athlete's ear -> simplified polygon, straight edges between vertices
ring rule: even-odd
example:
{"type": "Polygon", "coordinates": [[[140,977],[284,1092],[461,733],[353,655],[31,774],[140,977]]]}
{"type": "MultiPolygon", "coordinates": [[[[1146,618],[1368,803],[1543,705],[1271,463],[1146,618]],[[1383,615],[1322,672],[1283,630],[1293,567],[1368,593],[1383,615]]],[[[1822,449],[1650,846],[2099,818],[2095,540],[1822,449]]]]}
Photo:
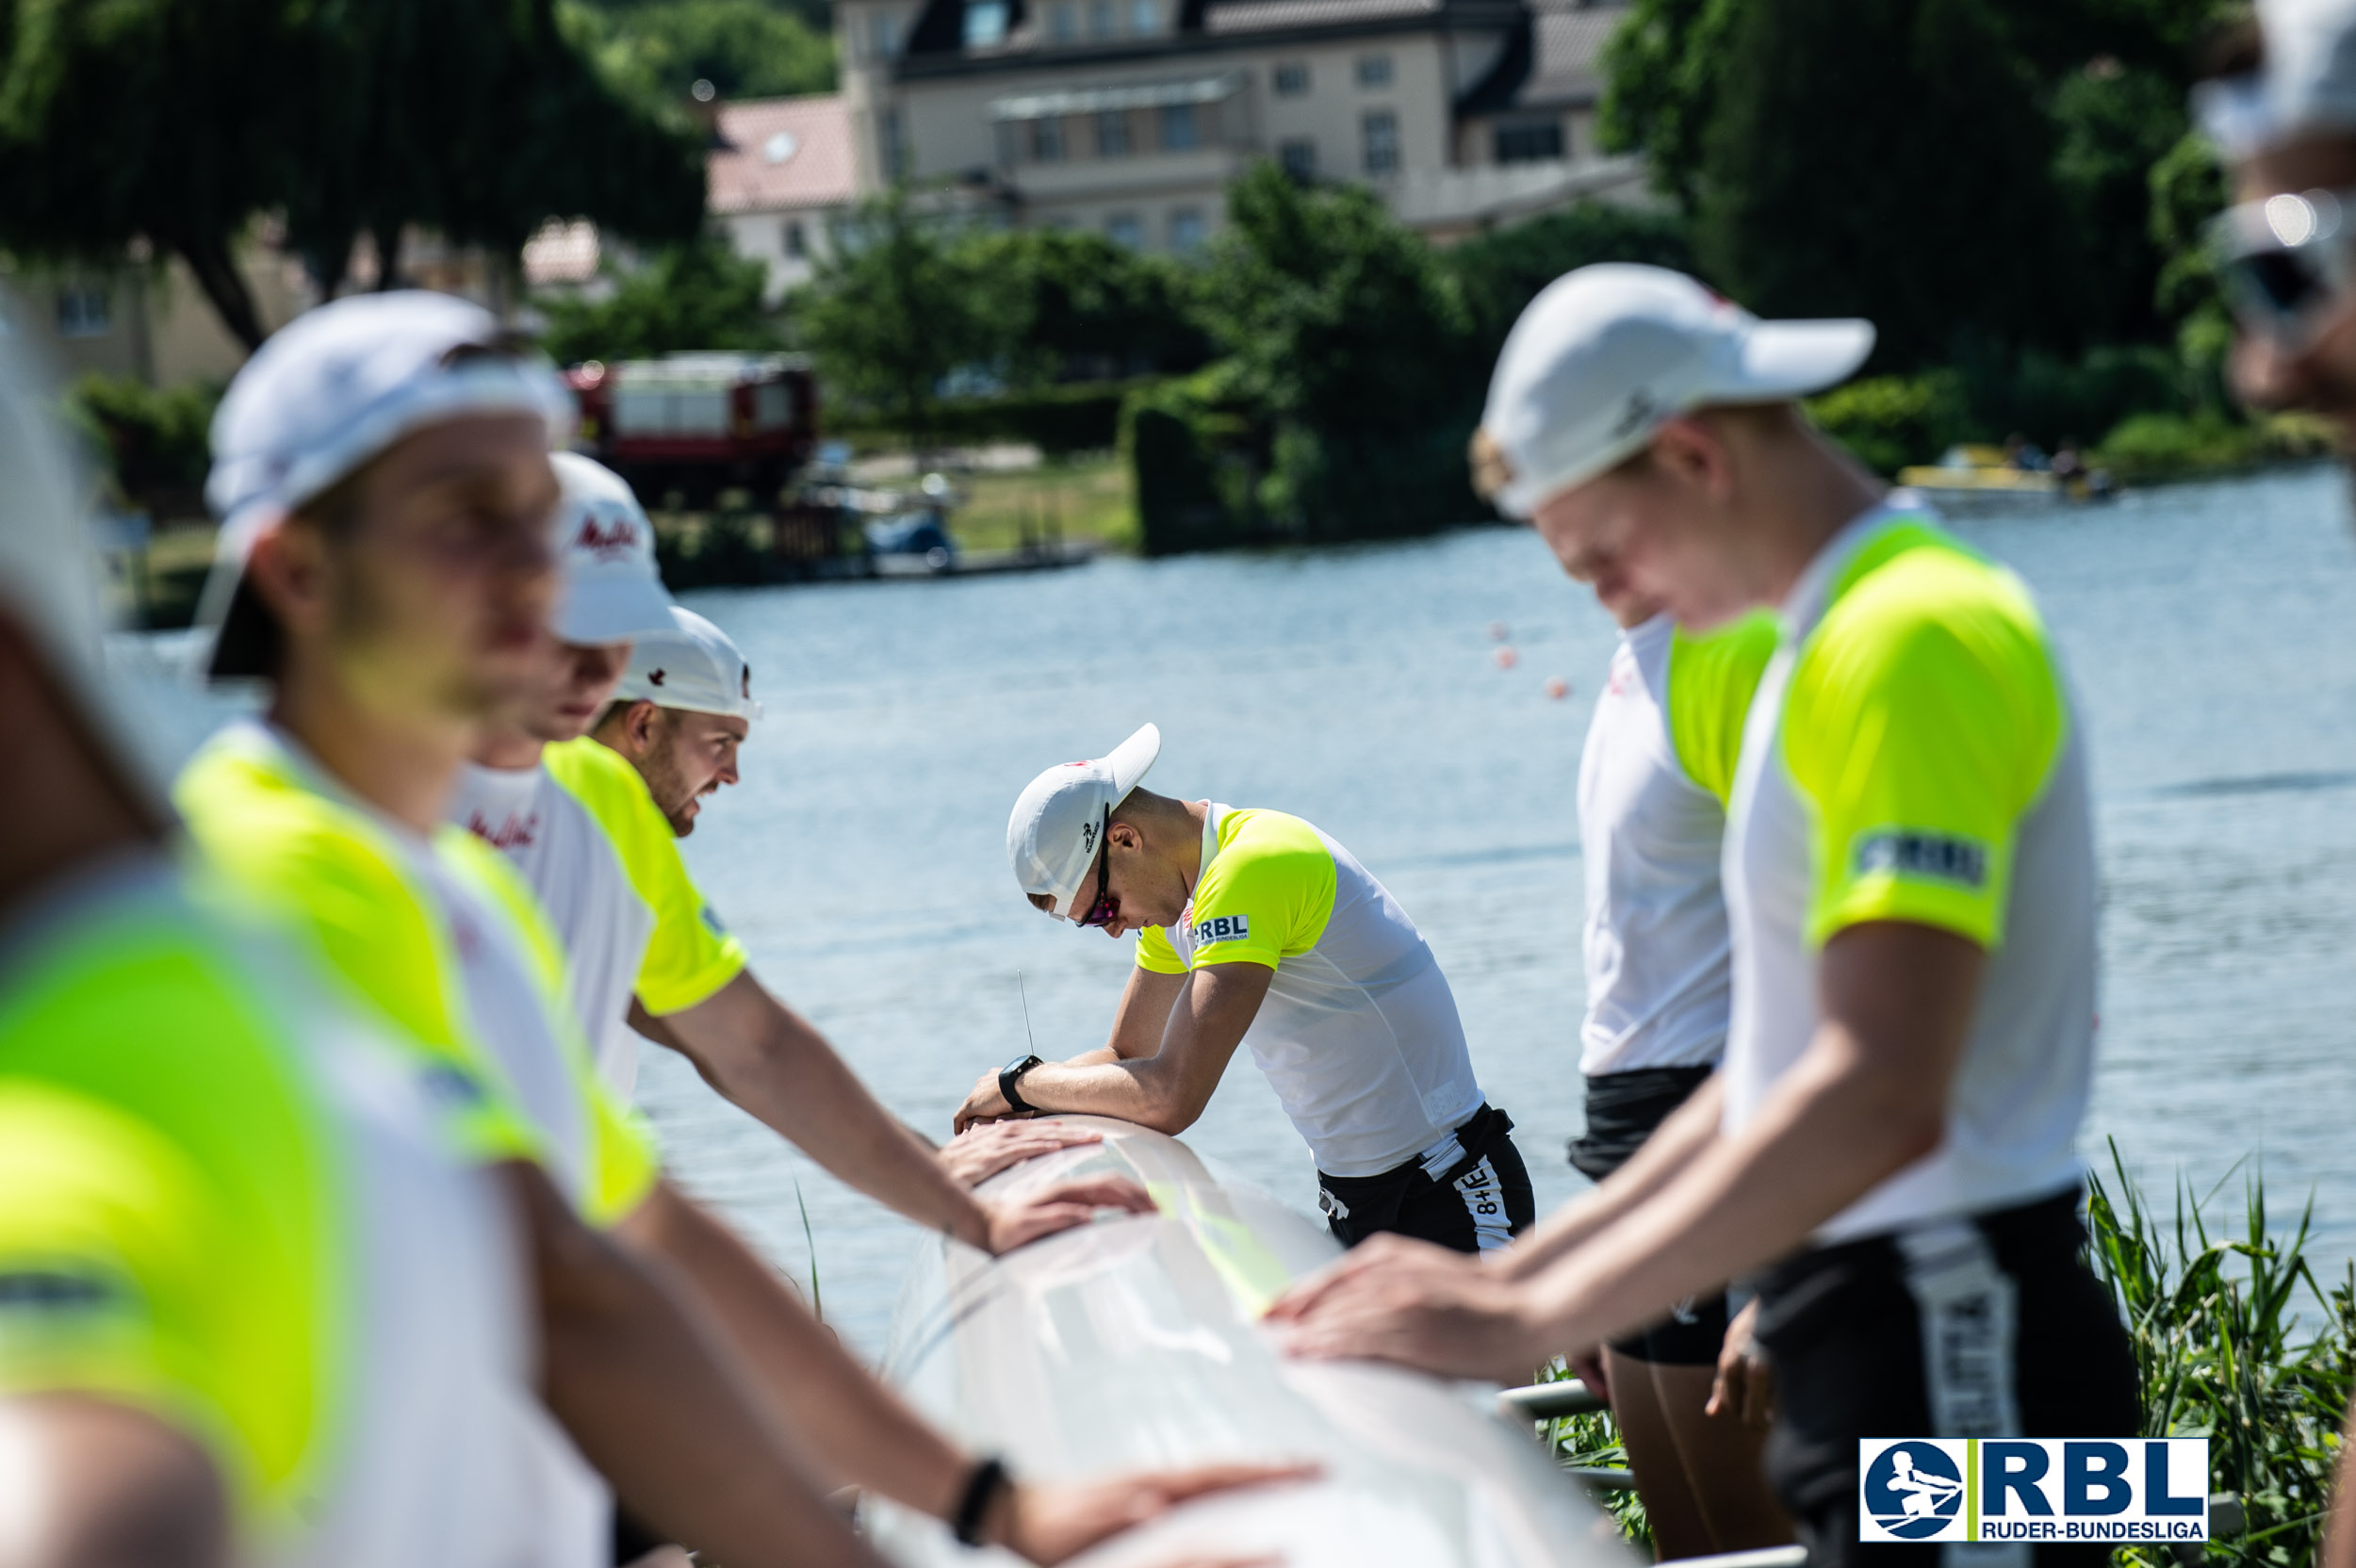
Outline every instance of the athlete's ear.
{"type": "Polygon", "coordinates": [[[1125,852],[1134,852],[1142,847],[1144,841],[1140,832],[1133,825],[1120,819],[1115,819],[1108,825],[1106,832],[1107,844],[1119,844],[1125,852]]]}
{"type": "Polygon", "coordinates": [[[659,707],[650,700],[637,699],[626,710],[623,720],[624,734],[635,753],[643,757],[652,749],[659,707]]]}
{"type": "Polygon", "coordinates": [[[1677,484],[1705,492],[1713,499],[1723,501],[1730,494],[1732,472],[1728,449],[1722,431],[1709,419],[1679,414],[1663,422],[1655,433],[1649,451],[1655,470],[1677,484]]]}
{"type": "Polygon", "coordinates": [[[318,528],[299,518],[290,518],[266,530],[253,542],[245,568],[246,580],[285,632],[317,634],[322,629],[334,598],[327,586],[329,571],[324,540],[318,528]]]}

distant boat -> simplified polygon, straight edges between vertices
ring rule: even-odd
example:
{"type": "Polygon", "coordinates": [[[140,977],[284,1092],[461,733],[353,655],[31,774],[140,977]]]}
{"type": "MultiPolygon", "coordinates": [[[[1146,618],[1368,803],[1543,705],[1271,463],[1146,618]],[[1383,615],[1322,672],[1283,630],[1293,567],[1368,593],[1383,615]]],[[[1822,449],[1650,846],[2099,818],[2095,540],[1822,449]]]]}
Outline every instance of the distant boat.
{"type": "Polygon", "coordinates": [[[2001,447],[1963,443],[1950,448],[1938,465],[1910,466],[1899,471],[1898,482],[1940,509],[1951,512],[2025,510],[2106,498],[2113,491],[2108,475],[2099,470],[2064,475],[2013,466],[2001,447]]]}

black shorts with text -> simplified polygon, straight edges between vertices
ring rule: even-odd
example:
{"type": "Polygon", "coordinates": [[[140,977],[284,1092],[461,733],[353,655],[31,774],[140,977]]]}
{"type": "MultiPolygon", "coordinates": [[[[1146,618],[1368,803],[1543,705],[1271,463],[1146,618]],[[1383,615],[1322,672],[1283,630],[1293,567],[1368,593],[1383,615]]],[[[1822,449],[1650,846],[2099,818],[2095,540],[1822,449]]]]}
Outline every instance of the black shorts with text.
{"type": "MultiPolygon", "coordinates": [[[[1586,1131],[1569,1144],[1569,1163],[1591,1180],[1601,1183],[1633,1156],[1662,1122],[1712,1075],[1711,1066],[1644,1068],[1586,1078],[1586,1131]]],[[[1727,1329],[1730,1307],[1724,1288],[1681,1300],[1667,1316],[1611,1344],[1611,1349],[1629,1359],[1657,1364],[1714,1366],[1727,1329]]]]}
{"type": "Polygon", "coordinates": [[[1526,1166],[1510,1135],[1513,1124],[1507,1115],[1484,1103],[1453,1132],[1464,1154],[1434,1176],[1415,1160],[1370,1177],[1346,1178],[1319,1172],[1320,1202],[1332,1233],[1347,1248],[1381,1232],[1399,1233],[1468,1253],[1502,1248],[1535,1221],[1534,1195],[1526,1166]]]}

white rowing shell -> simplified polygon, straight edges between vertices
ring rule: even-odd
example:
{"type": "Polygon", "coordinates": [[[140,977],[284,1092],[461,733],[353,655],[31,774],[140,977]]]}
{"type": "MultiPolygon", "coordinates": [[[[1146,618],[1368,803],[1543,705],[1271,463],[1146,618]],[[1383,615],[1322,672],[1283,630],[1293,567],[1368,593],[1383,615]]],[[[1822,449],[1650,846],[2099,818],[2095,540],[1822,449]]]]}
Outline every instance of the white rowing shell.
{"type": "MultiPolygon", "coordinates": [[[[1277,1554],[1292,1568],[1623,1568],[1636,1560],[1602,1515],[1532,1442],[1527,1427],[1494,1415],[1495,1390],[1380,1365],[1288,1361],[1255,1323],[1261,1310],[1290,1282],[1339,1255],[1324,1230],[1252,1184],[1209,1169],[1182,1141],[1108,1119],[1068,1118],[1104,1132],[1106,1142],[1031,1160],[980,1189],[1000,1196],[1081,1173],[1134,1175],[1155,1198],[1159,1216],[1109,1217],[996,1260],[940,1237],[923,1241],[895,1314],[886,1370],[921,1410],[974,1452],[999,1454],[1019,1476],[1051,1479],[1224,1461],[1314,1461],[1325,1468],[1320,1480],[1203,1499],[1073,1560],[1072,1568],[1153,1568],[1192,1558],[1277,1554]]],[[[908,1568],[975,1561],[938,1523],[879,1500],[869,1503],[873,1538],[908,1568]]]]}

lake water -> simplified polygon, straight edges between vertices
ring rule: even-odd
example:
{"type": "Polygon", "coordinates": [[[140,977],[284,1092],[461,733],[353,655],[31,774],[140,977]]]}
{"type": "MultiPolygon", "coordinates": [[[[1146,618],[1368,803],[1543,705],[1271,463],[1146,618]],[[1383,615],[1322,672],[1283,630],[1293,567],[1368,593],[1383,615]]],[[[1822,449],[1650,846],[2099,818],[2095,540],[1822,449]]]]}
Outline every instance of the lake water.
{"type": "MultiPolygon", "coordinates": [[[[1154,789],[1302,814],[1351,848],[1417,920],[1452,981],[1484,1088],[1517,1122],[1544,1210],[1584,1185],[1561,1158],[1579,1124],[1581,879],[1574,809],[1578,752],[1615,630],[1529,532],[1491,529],[1384,547],[1099,564],[1062,574],[700,593],[687,597],[744,646],[768,711],[744,753],[744,784],[709,804],[686,853],[769,985],[818,1024],[892,1109],[936,1138],[974,1078],[1025,1049],[1020,972],[1039,1052],[1061,1055],[1100,1045],[1130,961],[1129,945],[1047,921],[1018,895],[1002,847],[1011,798],[1041,766],[1101,752],[1148,720],[1165,734],[1154,789]],[[1519,662],[1498,668],[1490,626],[1503,623],[1519,662]]],[[[2134,494],[2110,506],[1956,524],[2035,585],[2070,662],[2092,743],[2104,884],[2102,1031],[2088,1157],[2105,1165],[2107,1137],[2159,1197],[2179,1174],[2203,1187],[2260,1161],[2279,1212],[2315,1197],[2327,1279],[2356,1248],[2356,539],[2336,469],[2134,494]]],[[[682,1060],[649,1048],[640,1088],[676,1173],[744,1225],[779,1266],[807,1282],[814,1257],[826,1314],[858,1347],[878,1350],[914,1233],[710,1092],[682,1060]]],[[[1243,1053],[1189,1142],[1314,1213],[1310,1159],[1243,1053]]],[[[163,708],[157,731],[184,751],[216,712],[183,699],[163,708]]]]}

